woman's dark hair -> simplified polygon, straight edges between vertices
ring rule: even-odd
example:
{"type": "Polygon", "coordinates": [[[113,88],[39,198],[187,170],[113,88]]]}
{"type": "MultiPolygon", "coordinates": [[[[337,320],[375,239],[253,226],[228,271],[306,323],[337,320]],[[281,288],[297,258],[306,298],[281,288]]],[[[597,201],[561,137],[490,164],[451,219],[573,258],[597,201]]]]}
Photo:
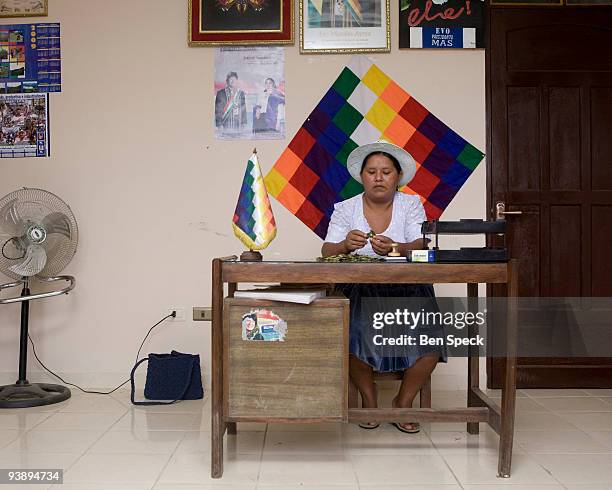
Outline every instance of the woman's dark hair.
{"type": "Polygon", "coordinates": [[[391,160],[395,168],[400,175],[402,171],[401,166],[397,158],[391,154],[383,151],[376,151],[367,155],[364,159],[360,170],[360,174],[363,172],[369,158],[377,155],[386,157],[391,160]]]}

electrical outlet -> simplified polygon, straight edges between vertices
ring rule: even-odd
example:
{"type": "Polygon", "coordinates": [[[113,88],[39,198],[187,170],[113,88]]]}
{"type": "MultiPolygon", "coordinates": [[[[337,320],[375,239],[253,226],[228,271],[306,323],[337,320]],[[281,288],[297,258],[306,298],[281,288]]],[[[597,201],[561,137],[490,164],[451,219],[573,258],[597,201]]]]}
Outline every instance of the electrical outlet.
{"type": "Polygon", "coordinates": [[[212,307],[193,307],[193,321],[212,321],[212,307]]]}
{"type": "Polygon", "coordinates": [[[176,317],[168,319],[171,321],[174,322],[184,322],[185,320],[185,308],[172,307],[168,309],[168,314],[170,314],[174,311],[176,311],[176,317]]]}

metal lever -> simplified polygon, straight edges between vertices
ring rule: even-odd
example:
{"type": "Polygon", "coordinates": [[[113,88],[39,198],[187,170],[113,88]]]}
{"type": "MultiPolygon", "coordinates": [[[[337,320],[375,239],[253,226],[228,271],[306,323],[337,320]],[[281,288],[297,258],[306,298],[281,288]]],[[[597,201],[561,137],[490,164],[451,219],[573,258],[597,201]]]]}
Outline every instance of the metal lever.
{"type": "MultiPolygon", "coordinates": [[[[58,296],[69,292],[75,288],[75,278],[71,276],[57,276],[59,277],[43,278],[36,278],[36,280],[43,282],[51,283],[59,281],[64,281],[69,282],[69,285],[62,289],[48,292],[25,296],[12,297],[4,299],[0,299],[0,304],[5,304],[21,302],[58,296]]],[[[0,285],[0,290],[12,288],[20,286],[28,282],[25,280],[21,280],[16,282],[0,285]]]]}
{"type": "Polygon", "coordinates": [[[497,202],[496,205],[496,210],[495,219],[498,220],[503,220],[505,219],[505,215],[520,215],[524,213],[521,211],[505,211],[506,207],[505,203],[503,202],[497,202]]]}

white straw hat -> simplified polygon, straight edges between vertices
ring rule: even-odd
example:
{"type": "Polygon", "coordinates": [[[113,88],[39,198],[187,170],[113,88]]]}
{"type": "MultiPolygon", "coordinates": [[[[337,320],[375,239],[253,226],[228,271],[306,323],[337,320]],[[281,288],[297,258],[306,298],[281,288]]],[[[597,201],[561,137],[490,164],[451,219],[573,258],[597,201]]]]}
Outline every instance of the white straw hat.
{"type": "Polygon", "coordinates": [[[403,186],[412,180],[416,172],[416,164],[414,158],[404,149],[394,144],[380,140],[376,142],[359,146],[350,153],[347,160],[347,168],[352,177],[359,182],[363,184],[360,173],[364,159],[372,153],[379,152],[385,152],[394,156],[398,161],[402,170],[399,182],[399,186],[403,186]]]}

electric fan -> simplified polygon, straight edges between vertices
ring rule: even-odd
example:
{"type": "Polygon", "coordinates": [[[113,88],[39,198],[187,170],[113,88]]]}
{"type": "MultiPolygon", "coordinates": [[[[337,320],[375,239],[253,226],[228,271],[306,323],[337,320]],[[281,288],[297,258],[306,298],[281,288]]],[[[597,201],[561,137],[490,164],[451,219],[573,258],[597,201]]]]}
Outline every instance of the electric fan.
{"type": "Polygon", "coordinates": [[[0,272],[12,278],[14,282],[0,285],[0,293],[6,289],[21,287],[21,295],[4,299],[0,298],[0,304],[21,303],[21,319],[19,365],[19,378],[14,385],[0,386],[0,408],[20,408],[47,405],[60,402],[69,398],[71,394],[68,388],[60,385],[37,383],[29,383],[26,376],[29,311],[30,301],[66,294],[75,287],[75,277],[58,275],[70,262],[76,251],[78,239],[78,230],[76,220],[69,206],[53,193],[39,189],[23,188],[7,195],[0,200],[0,272]],[[41,284],[51,284],[51,288],[33,295],[30,290],[30,282],[41,284]],[[63,284],[67,283],[63,289],[53,289],[63,284]]]}

